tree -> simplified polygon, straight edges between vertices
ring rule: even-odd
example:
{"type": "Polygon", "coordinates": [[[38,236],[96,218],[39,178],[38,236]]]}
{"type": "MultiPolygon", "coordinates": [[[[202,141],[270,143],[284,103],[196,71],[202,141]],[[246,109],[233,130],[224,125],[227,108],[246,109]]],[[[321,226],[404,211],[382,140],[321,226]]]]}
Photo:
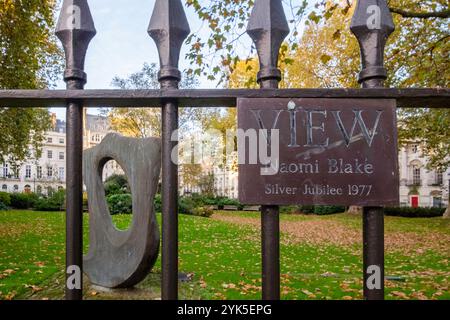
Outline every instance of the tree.
{"type": "MultiPolygon", "coordinates": [[[[0,0],[0,62],[0,89],[42,89],[53,85],[59,74],[61,74],[63,57],[53,33],[55,19],[54,15],[56,4],[55,0],[24,1],[0,0]]],[[[41,147],[45,131],[49,129],[51,124],[47,108],[25,108],[21,109],[7,108],[0,108],[0,131],[2,135],[0,142],[0,162],[8,161],[16,168],[29,156],[40,157],[41,147]],[[33,155],[30,151],[30,146],[36,151],[33,155]]]]}
{"type": "MultiPolygon", "coordinates": [[[[330,88],[335,87],[358,88],[357,75],[360,69],[359,47],[355,37],[350,33],[349,28],[354,9],[354,1],[340,1],[337,6],[335,1],[326,1],[322,12],[316,14],[316,22],[308,20],[304,31],[296,49],[292,52],[282,48],[281,67],[284,77],[279,86],[287,88],[304,88],[315,87],[330,88]]],[[[386,51],[386,66],[389,76],[386,82],[387,87],[448,87],[450,79],[450,71],[448,60],[450,48],[449,36],[446,26],[440,18],[405,18],[401,15],[393,14],[397,29],[390,38],[386,51]]],[[[399,114],[399,143],[404,145],[414,140],[422,141],[422,150],[430,158],[429,168],[440,169],[447,168],[450,163],[450,128],[450,109],[400,109],[399,114]]],[[[233,88],[238,87],[246,87],[253,88],[257,86],[255,76],[258,65],[256,58],[238,61],[228,77],[228,86],[233,88]]],[[[431,2],[422,2],[407,0],[403,1],[391,1],[391,5],[397,5],[409,10],[417,8],[431,9],[431,2]]],[[[235,110],[229,110],[227,114],[219,118],[220,122],[212,125],[227,126],[230,118],[235,118],[235,110]]],[[[444,6],[444,1],[434,1],[437,11],[444,6]]]]}
{"type": "MultiPolygon", "coordinates": [[[[189,69],[189,73],[204,74],[213,80],[219,76],[224,82],[232,72],[236,64],[241,58],[243,54],[239,47],[243,46],[247,49],[250,58],[254,53],[253,49],[247,48],[246,43],[242,38],[255,0],[243,0],[239,1],[231,0],[217,1],[195,0],[186,0],[187,6],[193,8],[202,22],[202,35],[206,26],[209,27],[209,35],[203,39],[198,32],[193,32],[186,42],[191,46],[187,56],[193,67],[189,69]]],[[[301,0],[297,1],[283,1],[291,30],[287,43],[290,51],[295,51],[298,47],[298,40],[302,37],[301,30],[305,23],[314,23],[319,24],[327,20],[337,12],[347,13],[355,2],[355,0],[318,0],[314,1],[301,0]]],[[[415,20],[442,21],[450,16],[447,0],[388,0],[390,11],[402,18],[411,18],[415,20]]]]}
{"type": "MultiPolygon", "coordinates": [[[[127,136],[145,138],[143,137],[157,136],[161,136],[161,111],[159,107],[153,108],[114,108],[110,110],[109,117],[111,125],[111,129],[121,133],[127,136]]],[[[114,77],[112,85],[121,89],[155,89],[159,88],[158,75],[158,68],[156,64],[144,64],[141,71],[132,74],[127,78],[114,77]]],[[[190,127],[193,121],[198,121],[208,110],[196,108],[180,108],[180,130],[184,130],[190,127]]],[[[184,75],[180,84],[180,88],[193,88],[197,86],[198,82],[194,76],[184,75]]]]}
{"type": "Polygon", "coordinates": [[[210,196],[210,197],[214,196],[215,190],[215,186],[214,181],[215,183],[215,178],[213,173],[208,173],[204,175],[202,175],[199,179],[198,184],[203,195],[210,196]]]}

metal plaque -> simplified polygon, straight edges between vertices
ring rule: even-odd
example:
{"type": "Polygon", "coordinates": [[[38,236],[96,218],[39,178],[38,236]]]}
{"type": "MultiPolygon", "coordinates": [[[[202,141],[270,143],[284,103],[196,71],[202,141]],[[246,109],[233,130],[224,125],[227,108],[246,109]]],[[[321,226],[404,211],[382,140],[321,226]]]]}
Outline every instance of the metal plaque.
{"type": "Polygon", "coordinates": [[[399,188],[396,110],[395,100],[384,99],[295,99],[275,98],[271,99],[251,98],[238,99],[238,126],[239,182],[239,201],[244,204],[277,205],[348,205],[371,206],[395,206],[399,204],[399,188]]]}

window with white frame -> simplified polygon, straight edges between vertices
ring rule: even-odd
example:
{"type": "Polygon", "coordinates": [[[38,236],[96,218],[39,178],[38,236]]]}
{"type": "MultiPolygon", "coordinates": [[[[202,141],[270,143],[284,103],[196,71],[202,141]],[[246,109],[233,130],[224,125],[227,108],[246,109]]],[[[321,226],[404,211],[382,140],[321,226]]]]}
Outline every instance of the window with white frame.
{"type": "Polygon", "coordinates": [[[8,177],[9,172],[9,168],[8,164],[3,164],[2,173],[2,177],[6,178],[7,177],[8,177]]]}
{"type": "Polygon", "coordinates": [[[48,150],[47,153],[47,157],[48,159],[52,159],[53,158],[53,154],[52,150],[48,150]]]}
{"type": "Polygon", "coordinates": [[[53,141],[52,137],[48,137],[47,140],[48,143],[53,143],[53,141]]]}
{"type": "Polygon", "coordinates": [[[59,141],[60,144],[64,144],[64,138],[60,138],[59,141]]]}
{"type": "Polygon", "coordinates": [[[59,167],[59,177],[61,180],[65,180],[64,179],[65,172],[64,167],[59,167]]]}
{"type": "Polygon", "coordinates": [[[47,177],[49,178],[53,177],[53,170],[52,166],[48,166],[47,169],[47,177]]]}
{"type": "Polygon", "coordinates": [[[420,167],[414,167],[413,170],[413,184],[416,185],[420,185],[421,183],[421,171],[420,167]]]}
{"type": "Polygon", "coordinates": [[[30,179],[31,177],[31,165],[26,165],[25,170],[25,177],[26,179],[30,179]]]}
{"type": "Polygon", "coordinates": [[[37,166],[37,178],[40,179],[42,178],[42,166],[37,166]]]}
{"type": "Polygon", "coordinates": [[[59,152],[59,160],[64,160],[64,152],[59,152]]]}

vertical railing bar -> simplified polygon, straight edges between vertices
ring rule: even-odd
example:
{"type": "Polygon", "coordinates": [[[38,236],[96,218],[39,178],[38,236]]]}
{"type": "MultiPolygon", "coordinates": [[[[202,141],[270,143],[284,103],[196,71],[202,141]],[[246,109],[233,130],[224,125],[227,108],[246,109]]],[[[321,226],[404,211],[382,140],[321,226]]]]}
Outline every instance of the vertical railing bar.
{"type": "MultiPolygon", "coordinates": [[[[178,164],[177,154],[178,128],[178,102],[172,99],[163,101],[162,116],[162,273],[161,294],[163,300],[176,300],[178,296],[178,164]]],[[[157,0],[154,9],[148,30],[149,34],[154,40],[158,49],[160,61],[160,71],[158,77],[162,89],[178,89],[181,78],[181,74],[178,68],[178,64],[181,47],[190,32],[186,16],[180,0],[157,0]]]]}
{"type": "MultiPolygon", "coordinates": [[[[65,294],[67,300],[81,300],[83,296],[83,185],[82,171],[83,151],[83,102],[78,100],[68,101],[66,117],[67,153],[66,167],[67,169],[66,186],[66,290],[65,294]]],[[[87,77],[84,71],[84,62],[89,43],[96,33],[94,23],[86,0],[77,0],[69,1],[65,0],[62,5],[61,12],[56,29],[56,35],[61,40],[66,56],[66,68],[64,74],[64,79],[68,90],[83,90],[87,77]]]]}
{"type": "MultiPolygon", "coordinates": [[[[289,26],[284,11],[281,0],[256,0],[248,26],[247,31],[256,46],[260,61],[260,69],[257,79],[261,89],[278,89],[281,78],[281,73],[278,67],[278,61],[280,48],[283,41],[289,33],[289,26]]],[[[276,300],[280,299],[280,242],[279,219],[279,206],[275,205],[268,206],[264,204],[261,208],[261,234],[262,266],[262,296],[263,300],[276,300]]]]}
{"type": "MultiPolygon", "coordinates": [[[[68,102],[66,116],[67,154],[66,165],[67,169],[66,186],[66,285],[65,296],[67,300],[81,300],[83,295],[82,287],[83,237],[83,221],[82,198],[83,187],[82,174],[83,132],[83,101],[76,100],[68,102]]],[[[64,0],[56,29],[56,35],[61,40],[66,56],[66,66],[64,78],[68,90],[83,90],[87,77],[84,71],[84,63],[87,50],[90,41],[96,34],[94,23],[86,0],[76,0],[70,1],[64,0]]]]}
{"type": "Polygon", "coordinates": [[[164,103],[164,107],[162,111],[162,121],[163,125],[162,132],[162,139],[163,143],[162,148],[163,153],[162,158],[163,163],[162,166],[162,282],[161,291],[163,300],[176,300],[178,297],[178,204],[178,166],[172,160],[172,151],[176,145],[176,141],[172,142],[172,133],[178,129],[178,106],[176,101],[169,101],[164,103]]]}
{"type": "MultiPolygon", "coordinates": [[[[362,70],[359,76],[359,82],[363,88],[382,88],[387,77],[387,73],[384,67],[384,53],[385,45],[389,36],[394,30],[394,25],[391,14],[387,5],[386,1],[374,0],[359,0],[352,21],[351,30],[355,35],[359,42],[361,53],[361,58],[362,70]]],[[[373,206],[369,207],[363,207],[363,291],[364,299],[371,300],[384,300],[384,281],[385,277],[384,266],[384,210],[382,207],[373,206]]]]}

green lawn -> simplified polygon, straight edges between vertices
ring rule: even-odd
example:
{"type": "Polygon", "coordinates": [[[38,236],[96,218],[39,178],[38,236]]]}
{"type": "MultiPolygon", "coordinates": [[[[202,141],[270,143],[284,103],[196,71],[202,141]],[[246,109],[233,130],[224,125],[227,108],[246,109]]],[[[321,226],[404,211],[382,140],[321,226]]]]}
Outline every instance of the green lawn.
{"type": "MultiPolygon", "coordinates": [[[[362,299],[361,263],[361,217],[344,214],[327,216],[282,215],[281,264],[282,299],[362,299]]],[[[221,212],[209,219],[180,215],[180,271],[192,275],[192,281],[180,284],[180,297],[188,299],[259,299],[261,295],[259,213],[221,212]]],[[[63,297],[64,279],[64,214],[26,211],[0,212],[0,299],[59,299],[63,297]]],[[[386,275],[392,280],[386,280],[386,299],[450,299],[449,287],[450,273],[449,265],[450,251],[450,222],[441,218],[417,219],[386,217],[386,275]]],[[[159,259],[151,275],[132,292],[102,293],[87,285],[85,292],[86,298],[98,299],[121,298],[139,298],[159,298],[160,265],[159,259]]],[[[114,216],[116,226],[124,227],[129,223],[131,216],[114,216]]],[[[85,251],[88,245],[88,229],[85,223],[85,251]]]]}

